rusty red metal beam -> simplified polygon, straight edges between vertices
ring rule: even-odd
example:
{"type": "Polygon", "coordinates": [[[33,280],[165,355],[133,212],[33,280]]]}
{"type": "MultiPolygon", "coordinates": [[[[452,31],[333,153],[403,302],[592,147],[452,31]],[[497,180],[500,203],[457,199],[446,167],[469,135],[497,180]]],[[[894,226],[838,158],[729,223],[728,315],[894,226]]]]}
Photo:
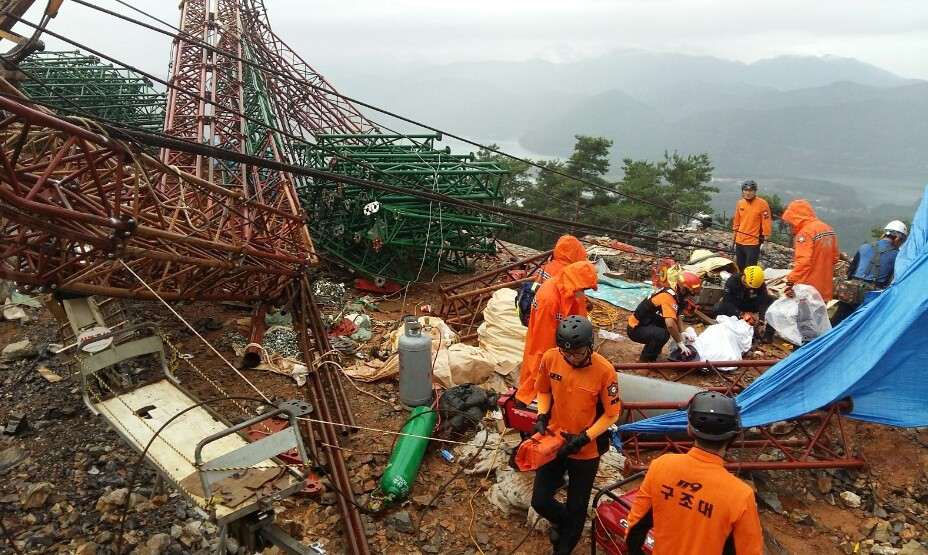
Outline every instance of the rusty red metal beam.
{"type": "MultiPolygon", "coordinates": [[[[273,300],[282,295],[290,281],[317,262],[303,217],[296,201],[282,194],[272,205],[257,202],[244,191],[235,191],[167,166],[134,147],[3,95],[0,107],[7,115],[0,123],[0,230],[0,276],[33,286],[85,294],[139,298],[151,297],[116,260],[121,258],[165,299],[236,300],[273,300]],[[185,192],[177,197],[162,186],[166,179],[185,192]]],[[[0,81],[0,89],[11,94],[15,89],[0,81]]]]}
{"type": "MultiPolygon", "coordinates": [[[[859,456],[854,456],[844,429],[842,413],[849,411],[851,407],[850,401],[842,401],[786,422],[793,427],[784,434],[773,434],[772,425],[748,428],[733,441],[726,454],[726,467],[732,470],[786,470],[828,468],[863,468],[867,462],[859,456]]],[[[629,471],[645,470],[653,458],[666,453],[683,453],[693,446],[693,441],[685,434],[667,435],[632,433],[623,435],[623,452],[626,456],[626,466],[629,471]]],[[[623,404],[622,422],[633,421],[646,416],[646,411],[683,409],[686,403],[672,402],[639,402],[623,404]]]]}
{"type": "Polygon", "coordinates": [[[487,271],[453,284],[440,287],[441,301],[439,316],[466,341],[476,337],[476,330],[483,320],[482,314],[487,302],[495,291],[532,280],[534,276],[549,259],[553,251],[547,251],[487,271]]]}

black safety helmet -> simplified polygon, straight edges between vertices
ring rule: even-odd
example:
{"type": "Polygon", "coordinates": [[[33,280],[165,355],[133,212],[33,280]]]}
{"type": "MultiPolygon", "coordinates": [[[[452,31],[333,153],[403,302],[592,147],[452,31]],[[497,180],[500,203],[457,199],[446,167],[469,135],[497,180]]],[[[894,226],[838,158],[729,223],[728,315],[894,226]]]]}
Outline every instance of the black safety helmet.
{"type": "Polygon", "coordinates": [[[592,346],[594,342],[593,328],[592,324],[587,318],[575,315],[572,315],[561,321],[557,329],[556,336],[556,345],[560,348],[567,350],[578,348],[576,347],[592,346]]]}
{"type": "Polygon", "coordinates": [[[688,421],[692,435],[697,438],[712,441],[722,441],[730,439],[737,434],[741,426],[739,409],[734,399],[717,392],[707,391],[695,394],[690,401],[687,410],[688,421]]]}
{"type": "Polygon", "coordinates": [[[742,182],[741,189],[742,191],[747,190],[752,190],[756,191],[757,189],[757,183],[753,180],[746,180],[742,182]]]}

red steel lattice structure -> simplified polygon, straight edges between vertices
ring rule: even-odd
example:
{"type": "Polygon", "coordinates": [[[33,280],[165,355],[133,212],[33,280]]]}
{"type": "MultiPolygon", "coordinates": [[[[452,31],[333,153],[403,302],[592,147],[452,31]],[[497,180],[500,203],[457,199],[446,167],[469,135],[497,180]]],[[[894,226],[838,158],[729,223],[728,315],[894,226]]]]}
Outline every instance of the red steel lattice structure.
{"type": "MultiPolygon", "coordinates": [[[[788,421],[785,432],[779,432],[771,425],[750,428],[743,431],[734,439],[727,452],[725,466],[731,470],[782,470],[844,468],[863,468],[867,462],[854,454],[853,447],[849,442],[842,414],[850,409],[850,402],[840,402],[788,421]]],[[[685,433],[677,436],[633,433],[622,434],[623,453],[626,457],[626,468],[630,471],[646,470],[653,458],[666,453],[686,453],[694,444],[685,433]]],[[[633,421],[646,418],[650,411],[684,409],[686,403],[641,402],[637,403],[623,403],[622,421],[633,421]]]]}
{"type": "MultiPolygon", "coordinates": [[[[302,214],[293,195],[279,195],[273,204],[264,204],[199,177],[169,167],[136,148],[89,127],[77,125],[8,97],[0,97],[0,137],[3,141],[0,166],[0,277],[28,285],[74,293],[149,299],[151,295],[118,261],[123,260],[165,299],[230,300],[254,301],[280,298],[292,280],[316,261],[302,214]],[[157,184],[170,181],[185,193],[176,196],[157,184]],[[246,215],[251,232],[247,238],[242,230],[246,215]]],[[[3,92],[14,95],[15,89],[2,81],[3,92]]]]}
{"type": "Polygon", "coordinates": [[[348,134],[371,132],[377,127],[369,122],[351,102],[338,95],[330,83],[276,35],[271,28],[263,0],[243,0],[242,20],[247,43],[256,62],[275,71],[266,73],[269,94],[276,106],[286,106],[286,112],[279,123],[288,132],[302,136],[311,143],[318,134],[348,134]]]}

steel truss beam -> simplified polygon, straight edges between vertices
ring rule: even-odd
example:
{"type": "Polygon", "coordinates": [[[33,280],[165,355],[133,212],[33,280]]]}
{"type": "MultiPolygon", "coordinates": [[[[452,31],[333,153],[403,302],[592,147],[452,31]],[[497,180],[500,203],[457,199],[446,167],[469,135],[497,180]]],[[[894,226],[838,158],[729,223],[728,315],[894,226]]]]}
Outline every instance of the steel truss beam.
{"type": "Polygon", "coordinates": [[[99,58],[82,54],[78,51],[68,52],[39,52],[31,55],[18,66],[27,73],[27,77],[34,76],[36,80],[28,79],[21,84],[21,91],[31,98],[60,109],[71,110],[79,109],[93,115],[130,126],[150,130],[161,130],[164,120],[165,95],[154,90],[152,82],[128,70],[101,63],[99,58]]]}
{"type": "Polygon", "coordinates": [[[516,286],[524,282],[536,279],[535,275],[550,258],[554,250],[535,255],[491,270],[447,286],[440,286],[441,304],[439,311],[440,317],[461,336],[463,341],[476,337],[476,330],[483,320],[483,312],[489,299],[495,291],[503,288],[516,286]]]}
{"type": "Polygon", "coordinates": [[[298,55],[271,30],[263,0],[244,0],[242,12],[244,28],[256,61],[290,77],[289,79],[269,75],[268,80],[270,97],[274,105],[285,109],[284,129],[304,136],[308,142],[314,142],[315,135],[322,133],[361,133],[371,131],[375,128],[354,105],[335,93],[334,87],[298,55]],[[313,87],[302,86],[301,82],[309,84],[313,87]],[[314,87],[320,87],[330,92],[325,92],[314,87]]]}
{"type": "MultiPolygon", "coordinates": [[[[771,425],[750,428],[745,430],[733,441],[726,454],[726,467],[732,470],[786,470],[828,468],[861,468],[867,464],[863,459],[853,453],[845,429],[843,414],[850,409],[850,402],[840,402],[777,425],[787,431],[778,431],[771,425]]],[[[684,453],[694,444],[686,434],[666,435],[628,433],[622,435],[622,451],[626,458],[626,468],[631,472],[646,469],[653,458],[666,453],[684,453]]],[[[650,410],[684,409],[686,403],[643,402],[639,403],[623,403],[623,414],[619,417],[623,422],[643,419],[650,410]]]]}
{"type": "MultiPolygon", "coordinates": [[[[165,299],[266,300],[280,298],[289,283],[316,260],[302,214],[294,196],[285,194],[263,203],[190,174],[172,169],[136,148],[7,97],[0,97],[0,142],[0,276],[28,285],[84,294],[138,298],[153,297],[116,259],[123,260],[165,299]],[[170,182],[177,195],[156,185],[170,182]]],[[[0,82],[7,95],[14,91],[7,82],[0,82]]]]}

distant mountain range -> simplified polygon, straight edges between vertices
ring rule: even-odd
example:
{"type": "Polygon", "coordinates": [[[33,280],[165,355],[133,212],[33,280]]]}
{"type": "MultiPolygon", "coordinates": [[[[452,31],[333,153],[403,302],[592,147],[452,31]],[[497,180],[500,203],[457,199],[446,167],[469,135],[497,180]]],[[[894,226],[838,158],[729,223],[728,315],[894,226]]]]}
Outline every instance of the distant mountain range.
{"type": "Polygon", "coordinates": [[[911,205],[928,179],[928,81],[908,79],[851,58],[783,56],[748,64],[704,56],[625,50],[582,61],[558,64],[541,61],[461,63],[439,66],[403,66],[339,76],[334,81],[340,90],[440,128],[487,141],[518,141],[525,149],[538,155],[567,157],[577,134],[604,136],[613,140],[613,169],[618,172],[623,157],[658,159],[666,149],[685,153],[708,152],[720,177],[766,177],[802,195],[804,182],[835,182],[859,194],[866,219],[867,194],[879,188],[879,202],[911,205]]]}

